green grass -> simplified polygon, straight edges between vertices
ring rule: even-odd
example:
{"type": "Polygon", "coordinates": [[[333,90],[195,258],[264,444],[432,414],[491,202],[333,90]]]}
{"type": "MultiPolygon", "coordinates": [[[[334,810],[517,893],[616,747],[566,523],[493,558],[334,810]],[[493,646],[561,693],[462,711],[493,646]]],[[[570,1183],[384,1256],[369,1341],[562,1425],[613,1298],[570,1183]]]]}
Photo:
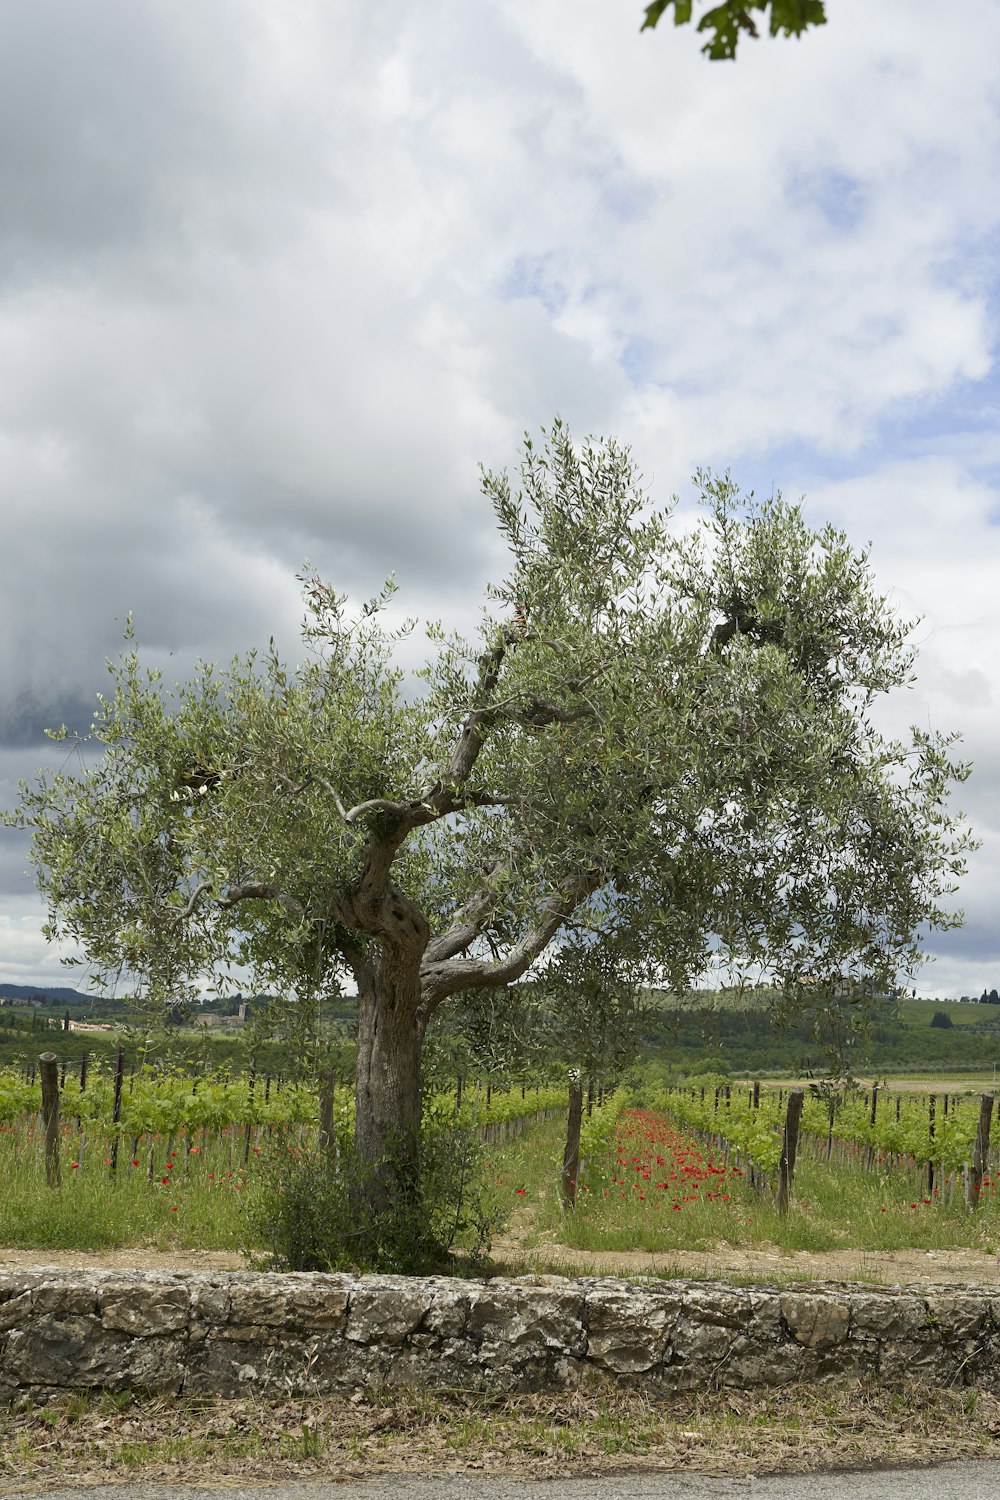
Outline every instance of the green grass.
{"type": "MultiPolygon", "coordinates": [[[[769,1188],[758,1194],[746,1175],[714,1174],[699,1181],[693,1174],[682,1190],[669,1178],[670,1165],[656,1166],[656,1155],[670,1163],[672,1154],[664,1142],[632,1141],[615,1156],[588,1164],[574,1212],[565,1216],[558,1196],[562,1125],[553,1120],[493,1159],[499,1179],[496,1190],[519,1221],[525,1247],[543,1252],[545,1243],[556,1242],[572,1250],[626,1253],[638,1250],[667,1256],[684,1250],[766,1246],[788,1252],[851,1249],[867,1251],[974,1249],[993,1253],[1000,1240],[1000,1182],[994,1199],[990,1188],[974,1215],[964,1211],[960,1180],[949,1205],[949,1182],[928,1196],[924,1175],[826,1162],[824,1154],[805,1142],[800,1152],[789,1213],[778,1215],[769,1188]],[[651,1163],[648,1181],[632,1157],[651,1163]]],[[[700,1146],[697,1150],[707,1160],[712,1153],[700,1146]]]]}
{"type": "Polygon", "coordinates": [[[912,1027],[929,1027],[934,1015],[941,1012],[947,1013],[951,1020],[953,1027],[968,1026],[992,1022],[1000,1024],[1000,1007],[957,1001],[935,1001],[917,998],[909,998],[899,1001],[899,1015],[904,1025],[912,1027]]]}
{"type": "MultiPolygon", "coordinates": [[[[923,1175],[828,1162],[808,1141],[800,1151],[791,1209],[784,1218],[776,1212],[770,1190],[760,1194],[736,1171],[704,1175],[707,1148],[690,1149],[688,1161],[675,1160],[684,1147],[671,1139],[654,1119],[631,1125],[639,1134],[606,1160],[590,1162],[582,1178],[576,1211],[565,1216],[558,1194],[564,1124],[556,1118],[532,1128],[511,1143],[489,1147],[487,1173],[498,1208],[512,1219],[510,1236],[542,1267],[553,1243],[581,1256],[574,1269],[585,1275],[587,1252],[651,1252],[669,1267],[671,1256],[690,1249],[776,1247],[783,1251],[869,1251],[973,1249],[995,1253],[1000,1241],[1000,1186],[988,1190],[976,1214],[965,1213],[960,1182],[950,1204],[948,1182],[928,1196],[923,1175]]],[[[41,1138],[30,1120],[0,1130],[0,1244],[39,1249],[99,1249],[132,1246],[185,1249],[251,1250],[243,1204],[253,1190],[259,1151],[269,1143],[263,1130],[244,1170],[242,1132],[206,1132],[188,1142],[143,1137],[135,1154],[131,1138],[121,1139],[117,1171],[109,1167],[110,1140],[97,1135],[86,1142],[80,1166],[80,1135],[68,1124],[61,1142],[61,1187],[46,1186],[41,1138]]],[[[275,1131],[271,1146],[298,1150],[295,1129],[286,1137],[275,1131]]]]}
{"type": "Polygon", "coordinates": [[[188,1146],[181,1138],[171,1143],[157,1137],[141,1137],[134,1156],[132,1138],[120,1139],[117,1167],[111,1170],[111,1138],[98,1133],[85,1140],[71,1125],[64,1128],[60,1145],[60,1186],[47,1186],[41,1136],[33,1122],[22,1121],[15,1127],[0,1128],[0,1244],[18,1248],[97,1249],[136,1246],[237,1250],[242,1247],[246,1233],[241,1203],[249,1177],[242,1164],[243,1138],[230,1131],[196,1137],[188,1146]]]}

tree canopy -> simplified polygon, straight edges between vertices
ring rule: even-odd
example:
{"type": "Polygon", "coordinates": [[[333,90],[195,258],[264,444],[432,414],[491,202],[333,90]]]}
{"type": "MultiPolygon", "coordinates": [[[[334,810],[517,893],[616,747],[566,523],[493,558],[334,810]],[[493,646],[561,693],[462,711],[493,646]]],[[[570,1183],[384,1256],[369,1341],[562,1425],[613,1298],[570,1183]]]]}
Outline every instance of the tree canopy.
{"type": "Polygon", "coordinates": [[[797,504],[742,496],[728,476],[696,475],[703,515],[693,528],[647,497],[626,447],[590,439],[577,448],[559,421],[539,444],[526,437],[518,475],[484,473],[482,484],[511,557],[506,578],[487,590],[476,640],[428,625],[429,658],[415,684],[400,667],[399,636],[384,623],[393,585],[354,613],[330,584],[305,573],[304,662],[289,669],[272,645],[170,687],[129,640],[81,743],[90,756],[79,772],[46,773],[23,792],[13,821],[33,830],[33,859],[49,912],[47,935],[80,943],[99,983],[125,972],[169,1005],[237,964],[242,983],[311,1001],[351,984],[358,993],[357,1131],[362,1158],[381,1160],[392,1133],[415,1141],[420,1117],[420,1055],[426,1028],[446,998],[511,985],[565,937],[611,940],[636,972],[681,991],[713,964],[747,967],[787,991],[833,976],[838,986],[885,987],[920,960],[920,928],[958,923],[943,902],[961,872],[969,838],[946,798],[967,769],[951,757],[952,736],[921,730],[899,743],[874,727],[874,701],[913,677],[909,629],[875,587],[868,557],[832,527],[812,531],[797,504]]]}
{"type": "MultiPolygon", "coordinates": [[[[698,19],[696,30],[711,33],[701,50],[712,60],[735,59],[741,34],[755,38],[759,35],[753,12],[768,12],[768,27],[771,35],[799,36],[810,26],[819,26],[827,23],[824,0],[726,0],[705,11],[698,19]]],[[[653,29],[672,6],[675,26],[685,25],[693,20],[694,0],[654,0],[646,7],[641,30],[653,29]]]]}

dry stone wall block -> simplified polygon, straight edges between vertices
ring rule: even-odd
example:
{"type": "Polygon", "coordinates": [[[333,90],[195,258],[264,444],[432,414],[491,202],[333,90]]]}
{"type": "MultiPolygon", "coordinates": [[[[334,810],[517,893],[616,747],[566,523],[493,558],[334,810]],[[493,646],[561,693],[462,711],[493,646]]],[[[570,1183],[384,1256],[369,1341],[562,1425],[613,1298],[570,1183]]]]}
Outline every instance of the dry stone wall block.
{"type": "Polygon", "coordinates": [[[989,1308],[981,1302],[961,1294],[937,1292],[925,1296],[924,1301],[928,1326],[937,1329],[944,1339],[956,1338],[961,1339],[977,1336],[992,1320],[989,1308]]]}
{"type": "Polygon", "coordinates": [[[377,1344],[392,1346],[402,1344],[409,1335],[418,1329],[429,1312],[433,1299],[433,1292],[425,1280],[396,1277],[362,1278],[351,1292],[347,1316],[346,1337],[353,1342],[369,1345],[377,1344]]]}
{"type": "Polygon", "coordinates": [[[458,1338],[465,1333],[470,1311],[470,1297],[465,1284],[436,1279],[433,1284],[433,1296],[423,1325],[427,1334],[446,1340],[458,1338]]]}
{"type": "Polygon", "coordinates": [[[940,1343],[912,1340],[900,1340],[888,1343],[881,1352],[879,1374],[883,1380],[917,1380],[930,1384],[947,1384],[958,1375],[957,1384],[963,1384],[959,1374],[964,1358],[973,1352],[974,1344],[956,1360],[940,1343]]]}
{"type": "Polygon", "coordinates": [[[682,1303],[676,1293],[668,1289],[637,1287],[631,1284],[604,1281],[591,1284],[586,1298],[587,1360],[597,1368],[624,1375],[636,1375],[651,1371],[669,1356],[671,1339],[682,1303]]]}
{"type": "Polygon", "coordinates": [[[64,1317],[47,1313],[8,1334],[3,1356],[3,1378],[28,1389],[37,1382],[67,1388],[80,1387],[118,1389],[135,1383],[130,1374],[134,1341],[123,1335],[103,1332],[97,1320],[72,1313],[64,1317]]]}
{"type": "Polygon", "coordinates": [[[795,1341],[806,1348],[825,1350],[835,1347],[847,1338],[850,1321],[850,1303],[845,1299],[806,1293],[791,1293],[780,1298],[781,1315],[795,1341]]]}
{"type": "Polygon", "coordinates": [[[165,1287],[158,1286],[146,1287],[133,1283],[117,1286],[104,1286],[98,1294],[98,1311],[104,1328],[144,1338],[155,1337],[187,1329],[190,1318],[190,1292],[185,1286],[165,1287]]]}
{"type": "Polygon", "coordinates": [[[63,1316],[74,1314],[89,1316],[96,1315],[99,1287],[85,1278],[75,1277],[71,1282],[53,1277],[36,1283],[32,1292],[32,1316],[40,1317],[52,1314],[63,1316]]]}
{"type": "Polygon", "coordinates": [[[779,1387],[812,1377],[816,1371],[816,1357],[801,1346],[789,1342],[779,1349],[772,1341],[738,1335],[723,1361],[715,1367],[714,1382],[732,1388],[779,1387]]]}
{"type": "Polygon", "coordinates": [[[354,1282],[352,1278],[337,1276],[324,1277],[318,1284],[316,1277],[305,1273],[256,1275],[237,1273],[230,1287],[230,1316],[233,1321],[251,1325],[294,1326],[322,1321],[326,1326],[337,1325],[342,1322],[354,1282]]]}
{"type": "Polygon", "coordinates": [[[885,1293],[852,1291],[850,1295],[851,1317],[850,1338],[861,1341],[895,1341],[919,1336],[925,1322],[925,1309],[922,1301],[915,1296],[894,1288],[885,1293]]]}
{"type": "Polygon", "coordinates": [[[814,1286],[785,1291],[680,1281],[638,1285],[609,1279],[536,1277],[484,1282],[332,1275],[81,1273],[52,1270],[0,1272],[0,1400],[41,1399],[61,1390],[87,1388],[319,1394],[400,1385],[487,1390],[553,1389],[617,1379],[658,1391],[711,1386],[756,1387],[810,1380],[875,1376],[1000,1389],[1000,1300],[991,1289],[932,1288],[924,1291],[814,1286]]]}
{"type": "Polygon", "coordinates": [[[32,1291],[28,1289],[18,1295],[14,1295],[0,1303],[0,1333],[6,1332],[31,1318],[32,1309],[32,1291]]]}

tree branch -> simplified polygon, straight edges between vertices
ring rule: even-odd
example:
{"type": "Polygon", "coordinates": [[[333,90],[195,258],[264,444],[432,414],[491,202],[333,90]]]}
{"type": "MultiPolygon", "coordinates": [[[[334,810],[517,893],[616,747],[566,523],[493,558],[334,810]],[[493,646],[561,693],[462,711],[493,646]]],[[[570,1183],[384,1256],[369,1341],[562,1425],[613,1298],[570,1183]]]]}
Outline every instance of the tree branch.
{"type": "Polygon", "coordinates": [[[205,881],[199,884],[192,893],[185,907],[178,912],[172,912],[168,926],[175,927],[179,926],[193,914],[203,894],[211,889],[211,882],[205,881]]]}
{"type": "Polygon", "coordinates": [[[299,783],[294,782],[290,778],[279,771],[278,776],[288,787],[290,795],[299,795],[311,785],[318,785],[326,791],[331,798],[342,821],[348,824],[351,820],[333,784],[324,776],[316,772],[311,772],[299,783]]]}
{"type": "Polygon", "coordinates": [[[509,716],[515,721],[527,727],[542,728],[554,722],[569,724],[585,719],[597,718],[597,713],[591,704],[583,704],[571,709],[566,709],[555,703],[537,698],[530,698],[524,708],[515,711],[509,716]]]}
{"type": "Polygon", "coordinates": [[[430,964],[436,964],[465,951],[480,934],[484,920],[494,907],[494,894],[490,887],[497,875],[511,868],[509,860],[498,861],[484,874],[482,887],[456,912],[449,930],[430,941],[425,954],[425,961],[430,964]]]}
{"type": "Polygon", "coordinates": [[[719,623],[714,627],[710,641],[710,650],[718,655],[722,649],[737,632],[739,628],[736,619],[728,619],[719,623]]]}
{"type": "Polygon", "coordinates": [[[421,806],[420,802],[404,802],[386,798],[374,798],[357,805],[344,814],[344,822],[350,826],[368,814],[375,812],[385,812],[401,818],[421,806]]]}
{"type": "MultiPolygon", "coordinates": [[[[590,703],[567,708],[548,700],[519,694],[496,706],[488,701],[496,686],[507,650],[523,638],[523,630],[514,625],[504,628],[492,650],[480,657],[479,674],[470,708],[449,759],[447,775],[419,799],[405,801],[389,798],[371,798],[343,813],[344,823],[351,827],[364,818],[372,818],[365,866],[354,888],[351,902],[359,926],[366,931],[390,936],[400,925],[386,916],[393,915],[399,899],[388,900],[389,876],[398,850],[411,831],[469,807],[497,807],[509,805],[510,799],[480,791],[463,791],[483,744],[482,728],[524,698],[523,707],[513,709],[509,718],[526,726],[540,728],[555,722],[567,724],[598,716],[590,703]],[[382,827],[375,826],[375,818],[381,819],[382,827]]],[[[463,951],[478,933],[479,928],[465,937],[467,923],[454,927],[446,942],[452,954],[463,951]]],[[[579,691],[604,669],[602,665],[567,685],[579,691]]],[[[411,926],[427,925],[415,907],[411,916],[411,926]]]]}
{"type": "Polygon", "coordinates": [[[276,901],[294,916],[301,918],[305,915],[305,909],[299,901],[277,888],[263,883],[254,882],[231,886],[227,890],[226,894],[217,898],[217,904],[222,909],[229,909],[246,900],[255,899],[276,901]]]}
{"type": "Polygon", "coordinates": [[[419,798],[406,802],[385,798],[375,798],[353,807],[346,815],[345,820],[349,826],[367,814],[381,812],[406,821],[407,830],[422,826],[470,806],[479,807],[498,807],[510,805],[512,799],[486,792],[474,791],[459,794],[439,781],[419,798]]]}
{"type": "Polygon", "coordinates": [[[579,904],[600,887],[604,877],[601,871],[592,870],[577,877],[565,892],[551,894],[540,906],[536,923],[511,949],[505,958],[494,964],[484,960],[451,957],[443,960],[430,956],[430,944],[421,967],[422,1010],[427,1018],[448,995],[461,991],[507,985],[519,979],[549,944],[579,904]]]}
{"type": "Polygon", "coordinates": [[[496,686],[508,648],[522,639],[523,629],[516,624],[505,627],[492,650],[479,658],[479,674],[472,707],[467,714],[449,760],[446,781],[451,785],[460,786],[469,776],[482,747],[483,741],[479,727],[488,708],[488,700],[496,686]]]}

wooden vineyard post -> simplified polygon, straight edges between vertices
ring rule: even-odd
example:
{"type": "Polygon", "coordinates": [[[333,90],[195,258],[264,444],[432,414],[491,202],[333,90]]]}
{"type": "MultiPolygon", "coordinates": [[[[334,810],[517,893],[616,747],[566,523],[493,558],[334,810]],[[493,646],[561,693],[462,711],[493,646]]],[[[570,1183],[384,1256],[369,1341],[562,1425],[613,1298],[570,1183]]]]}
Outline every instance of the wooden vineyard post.
{"type": "MultiPolygon", "coordinates": [[[[749,1165],[749,1178],[751,1187],[759,1194],[762,1190],[764,1180],[762,1171],[751,1161],[749,1165]]],[[[759,1108],[760,1094],[760,1086],[759,1081],[753,1081],[751,1096],[751,1107],[755,1115],[759,1108]]]]}
{"type": "Polygon", "coordinates": [[[55,1054],[47,1051],[40,1055],[39,1063],[44,1131],[44,1146],[46,1181],[49,1187],[60,1187],[59,1130],[60,1125],[58,1060],[55,1054]]]}
{"type": "Polygon", "coordinates": [[[981,1194],[982,1182],[989,1151],[991,1120],[994,1103],[994,1095],[984,1094],[981,1098],[980,1118],[974,1147],[971,1173],[968,1180],[967,1201],[967,1209],[974,1210],[978,1205],[981,1194]]]}
{"type": "Polygon", "coordinates": [[[319,1146],[330,1162],[335,1164],[337,1157],[337,1146],[334,1122],[335,1077],[331,1072],[322,1082],[319,1099],[319,1146]]]}
{"type": "Polygon", "coordinates": [[[580,1071],[576,1068],[569,1070],[569,1094],[567,1124],[567,1136],[561,1178],[561,1194],[564,1211],[574,1209],[576,1199],[582,1120],[583,1096],[580,1071]]]}
{"type": "Polygon", "coordinates": [[[779,1175],[777,1201],[777,1211],[783,1215],[788,1209],[796,1159],[799,1129],[804,1101],[804,1090],[794,1089],[789,1092],[782,1152],[779,1167],[779,1175]]]}
{"type": "Polygon", "coordinates": [[[873,1168],[875,1153],[875,1128],[877,1115],[878,1095],[878,1083],[874,1082],[872,1090],[870,1115],[871,1137],[867,1159],[867,1168],[869,1172],[873,1168]]]}
{"type": "MultiPolygon", "coordinates": [[[[932,1143],[935,1135],[936,1095],[932,1093],[929,1098],[928,1135],[932,1143]]],[[[934,1189],[935,1179],[935,1172],[933,1160],[929,1157],[927,1164],[927,1191],[930,1195],[934,1189]]]]}
{"type": "Polygon", "coordinates": [[[831,1088],[831,1090],[828,1101],[828,1133],[826,1158],[828,1162],[832,1159],[832,1148],[834,1139],[834,1135],[836,1111],[836,1097],[831,1088]]]}
{"type": "MultiPolygon", "coordinates": [[[[87,1077],[87,1065],[88,1055],[85,1050],[81,1055],[80,1064],[80,1070],[79,1091],[81,1096],[85,1092],[87,1077]]],[[[79,1112],[76,1117],[76,1128],[80,1132],[82,1121],[79,1112]]]]}
{"type": "MultiPolygon", "coordinates": [[[[245,1124],[244,1134],[243,1155],[242,1160],[245,1168],[248,1163],[251,1146],[252,1122],[249,1117],[245,1124]]],[[[253,1109],[256,1075],[256,1064],[252,1061],[249,1076],[249,1085],[248,1089],[249,1097],[250,1114],[252,1115],[253,1109]]]]}
{"type": "Polygon", "coordinates": [[[119,1126],[121,1115],[121,1107],[124,1072],[124,1049],[120,1044],[117,1051],[114,1084],[113,1109],[112,1120],[114,1131],[111,1149],[111,1159],[110,1163],[112,1172],[116,1171],[119,1145],[119,1126]]]}

